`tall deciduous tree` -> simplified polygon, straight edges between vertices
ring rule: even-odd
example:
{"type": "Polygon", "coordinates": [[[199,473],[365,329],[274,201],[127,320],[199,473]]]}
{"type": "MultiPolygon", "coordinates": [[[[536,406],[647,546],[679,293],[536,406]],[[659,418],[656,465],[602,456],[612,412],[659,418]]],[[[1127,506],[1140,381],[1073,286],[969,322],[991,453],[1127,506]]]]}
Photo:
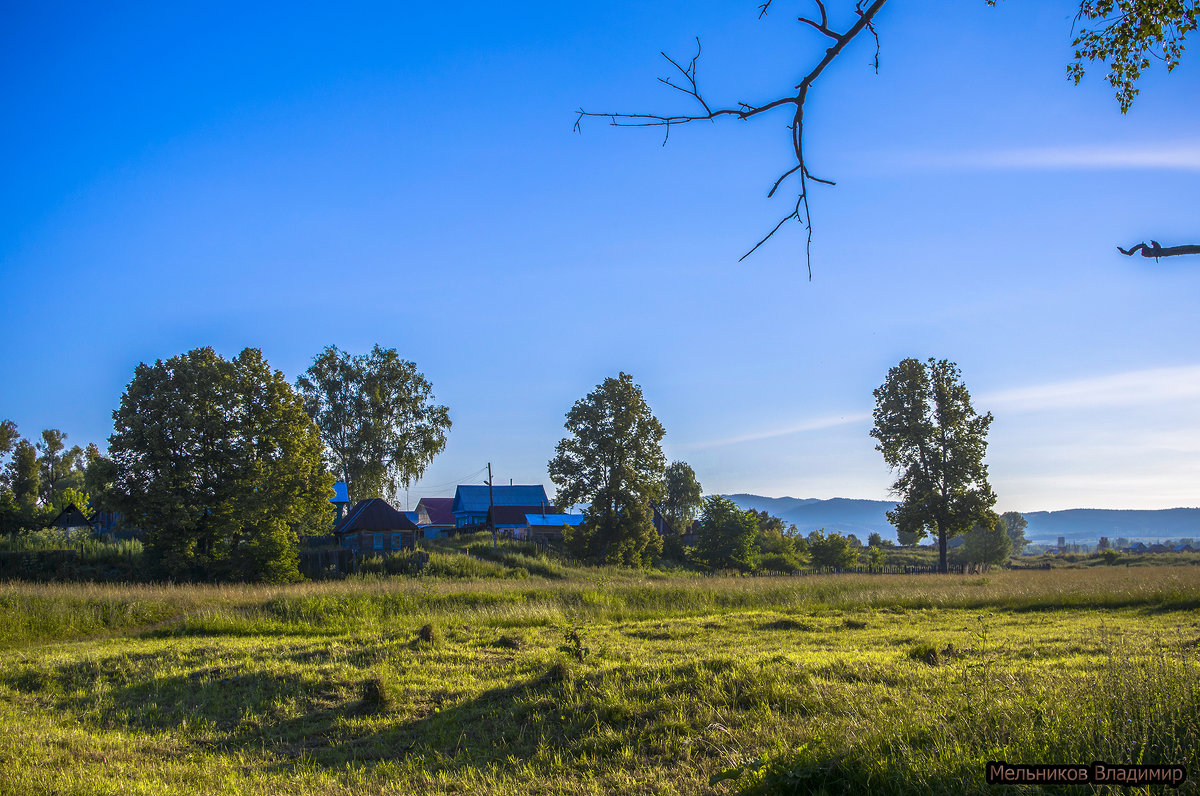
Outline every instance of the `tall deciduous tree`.
{"type": "Polygon", "coordinates": [[[986,567],[1005,562],[1013,549],[1012,541],[1006,530],[1004,520],[994,514],[990,514],[971,528],[964,536],[963,553],[968,563],[986,567]]]}
{"type": "Polygon", "coordinates": [[[305,409],[318,425],[332,471],[345,481],[351,501],[374,497],[390,497],[420,477],[435,456],[444,449],[451,422],[447,407],[434,404],[431,385],[411,361],[402,360],[394,349],[383,349],[377,344],[369,355],[353,356],[331,345],[315,358],[313,364],[297,381],[297,388],[304,398],[305,409]]]}
{"type": "Polygon", "coordinates": [[[93,509],[97,511],[110,511],[116,508],[117,496],[113,489],[116,479],[116,467],[112,459],[102,454],[95,444],[89,444],[85,450],[85,465],[83,483],[83,489],[90,497],[93,509]]]}
{"type": "Polygon", "coordinates": [[[6,419],[0,423],[0,456],[7,456],[12,450],[19,438],[19,434],[17,426],[13,421],[6,419]]]}
{"type": "Polygon", "coordinates": [[[247,348],[229,362],[209,348],[201,348],[153,365],[139,364],[114,416],[115,431],[108,443],[119,507],[129,523],[147,531],[147,553],[161,575],[177,579],[236,579],[281,582],[299,579],[296,550],[298,531],[325,528],[331,518],[332,476],[323,468],[319,432],[282,374],[271,369],[258,350],[247,348]]]}
{"type": "Polygon", "coordinates": [[[854,566],[858,562],[861,546],[852,545],[850,540],[839,532],[831,531],[827,534],[822,528],[808,534],[807,540],[813,566],[842,569],[854,566]]]}
{"type": "Polygon", "coordinates": [[[729,498],[719,495],[705,497],[696,549],[696,556],[711,568],[733,568],[750,571],[755,565],[755,544],[760,532],[757,514],[752,511],[743,511],[729,498]]]}
{"type": "Polygon", "coordinates": [[[77,488],[82,485],[83,473],[82,463],[83,449],[76,445],[69,448],[66,446],[67,434],[57,429],[47,429],[42,432],[42,441],[36,445],[40,454],[38,462],[40,483],[39,490],[41,500],[46,504],[54,503],[56,494],[66,488],[77,488]]]}
{"type": "Polygon", "coordinates": [[[875,390],[874,427],[871,432],[886,463],[900,473],[892,488],[903,500],[887,517],[900,532],[921,534],[935,532],[938,539],[940,572],[947,569],[947,539],[965,532],[988,517],[996,500],[987,479],[987,468],[983,461],[986,451],[986,436],[993,416],[976,414],[955,363],[930,358],[926,364],[910,357],[889,370],[885,384],[875,390]]]}
{"type": "Polygon", "coordinates": [[[765,554],[781,554],[793,557],[798,553],[797,542],[804,542],[803,537],[799,536],[795,524],[787,523],[781,518],[770,514],[765,510],[756,510],[751,508],[746,511],[755,518],[759,530],[758,545],[761,552],[765,554]]]}
{"type": "Polygon", "coordinates": [[[1001,518],[1007,534],[1011,541],[1013,554],[1020,554],[1029,543],[1025,535],[1025,531],[1028,526],[1026,518],[1018,512],[1014,511],[1002,513],[1001,518]]]}
{"type": "Polygon", "coordinates": [[[634,383],[631,376],[622,372],[615,378],[606,378],[596,389],[575,403],[567,414],[565,426],[570,435],[559,442],[548,466],[550,478],[557,488],[555,503],[563,507],[588,502],[584,523],[569,531],[568,541],[578,555],[595,560],[642,566],[661,551],[662,538],[653,527],[649,503],[662,495],[665,460],[660,444],[665,431],[646,403],[640,387],[634,383]]]}
{"type": "Polygon", "coordinates": [[[663,480],[663,497],[658,507],[667,521],[676,532],[685,534],[696,518],[701,506],[702,489],[691,466],[681,461],[674,461],[665,470],[663,480]]]}
{"type": "Polygon", "coordinates": [[[39,495],[39,472],[37,451],[33,444],[23,439],[16,442],[13,448],[12,458],[8,466],[8,482],[17,504],[31,510],[36,505],[39,495]]]}

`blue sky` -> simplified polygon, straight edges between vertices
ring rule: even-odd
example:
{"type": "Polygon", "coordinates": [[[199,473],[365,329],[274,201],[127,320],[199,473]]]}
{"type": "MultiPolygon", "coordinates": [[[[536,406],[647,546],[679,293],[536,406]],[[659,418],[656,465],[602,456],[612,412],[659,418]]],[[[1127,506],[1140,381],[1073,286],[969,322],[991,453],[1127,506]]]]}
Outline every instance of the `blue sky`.
{"type": "Polygon", "coordinates": [[[447,448],[409,495],[443,494],[491,460],[498,480],[542,483],[568,407],[608,375],[631,372],[666,429],[665,452],[693,464],[707,492],[887,498],[891,476],[869,439],[871,392],[904,356],[956,360],[980,410],[995,414],[988,460],[1000,510],[1200,506],[1200,261],[1125,259],[1114,248],[1154,237],[1168,245],[1200,239],[1200,64],[1191,56],[1171,76],[1152,68],[1132,111],[1123,117],[1096,68],[1078,88],[1066,81],[1073,3],[1008,0],[991,9],[981,0],[892,4],[880,14],[881,70],[873,75],[867,41],[850,48],[813,89],[807,116],[810,168],[839,186],[813,189],[813,281],[806,276],[802,229],[791,227],[742,264],[736,261],[788,208],[765,192],[789,163],[784,117],[675,129],[664,148],[659,131],[616,130],[596,121],[573,133],[574,110],[687,111],[686,99],[655,82],[667,73],[658,50],[687,58],[701,37],[700,83],[713,103],[762,102],[788,89],[826,45],[783,6],[760,22],[754,2],[597,3],[317,4],[5,4],[0,32],[0,96],[8,123],[0,127],[0,371],[0,412],[28,436],[58,426],[75,442],[103,441],[134,365],[209,344],[228,357],[251,345],[293,380],[326,344],[361,353],[377,342],[418,363],[455,420],[447,448]]]}

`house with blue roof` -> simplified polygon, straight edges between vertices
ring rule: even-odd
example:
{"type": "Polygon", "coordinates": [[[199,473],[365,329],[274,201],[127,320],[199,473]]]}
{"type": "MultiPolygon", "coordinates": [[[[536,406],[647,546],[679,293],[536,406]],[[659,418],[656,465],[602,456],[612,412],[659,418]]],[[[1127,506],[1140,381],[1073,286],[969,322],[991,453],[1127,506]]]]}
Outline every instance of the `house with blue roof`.
{"type": "Polygon", "coordinates": [[[541,543],[559,542],[563,540],[565,528],[577,526],[583,522],[585,516],[581,514],[527,514],[526,519],[529,540],[541,543]]]}
{"type": "Polygon", "coordinates": [[[459,485],[456,490],[452,508],[456,528],[486,523],[490,505],[501,506],[549,506],[550,502],[543,485],[499,485],[491,487],[491,494],[489,499],[489,487],[485,485],[459,485]]]}

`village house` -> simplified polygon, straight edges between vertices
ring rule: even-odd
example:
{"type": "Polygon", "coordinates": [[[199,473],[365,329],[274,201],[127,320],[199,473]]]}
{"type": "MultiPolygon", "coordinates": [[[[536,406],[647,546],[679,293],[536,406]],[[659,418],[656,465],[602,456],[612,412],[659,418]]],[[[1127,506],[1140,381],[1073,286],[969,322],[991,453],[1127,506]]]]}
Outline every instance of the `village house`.
{"type": "Polygon", "coordinates": [[[458,485],[452,505],[452,511],[457,529],[474,526],[483,526],[487,522],[489,506],[511,506],[538,507],[539,512],[549,506],[550,502],[542,485],[514,485],[490,487],[486,485],[458,485]]]}
{"type": "Polygon", "coordinates": [[[584,518],[582,514],[552,514],[536,513],[525,515],[526,530],[524,536],[518,537],[543,544],[554,543],[559,543],[563,542],[565,527],[570,526],[577,526],[582,523],[584,518]]]}
{"type": "Polygon", "coordinates": [[[516,539],[524,539],[528,537],[529,525],[526,516],[533,513],[542,513],[555,514],[558,510],[553,505],[544,505],[526,506],[494,506],[489,510],[485,523],[503,535],[516,539]]]}
{"type": "Polygon", "coordinates": [[[364,553],[383,553],[414,548],[418,529],[417,525],[403,513],[394,508],[383,499],[374,498],[360,501],[351,508],[343,520],[336,525],[333,532],[340,546],[364,553]]]}
{"type": "Polygon", "coordinates": [[[62,510],[56,518],[51,522],[50,527],[56,528],[63,531],[68,536],[73,536],[79,534],[91,534],[93,526],[80,509],[72,503],[62,510]]]}
{"type": "Polygon", "coordinates": [[[417,505],[417,523],[422,532],[422,538],[434,538],[446,535],[455,528],[455,518],[453,512],[454,497],[437,497],[435,498],[421,498],[417,505]]]}

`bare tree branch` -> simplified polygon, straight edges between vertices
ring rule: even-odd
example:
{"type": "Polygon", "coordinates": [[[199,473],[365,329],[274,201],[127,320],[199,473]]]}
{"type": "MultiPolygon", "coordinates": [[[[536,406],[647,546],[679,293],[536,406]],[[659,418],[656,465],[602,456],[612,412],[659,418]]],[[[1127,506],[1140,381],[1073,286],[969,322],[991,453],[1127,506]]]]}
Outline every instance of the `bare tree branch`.
{"type": "MultiPolygon", "coordinates": [[[[660,53],[684,79],[681,83],[668,78],[658,78],[662,83],[692,97],[704,112],[690,115],[666,115],[649,113],[591,112],[580,109],[573,128],[579,133],[583,119],[596,117],[609,119],[609,125],[621,127],[643,127],[664,126],[669,138],[670,126],[729,117],[746,120],[784,106],[792,105],[793,113],[789,126],[795,163],[776,180],[768,194],[772,198],[786,178],[796,174],[799,182],[795,207],[763,238],[738,260],[743,260],[765,243],[788,221],[793,220],[807,227],[806,259],[810,280],[812,275],[811,264],[812,223],[808,198],[808,181],[834,186],[833,181],[816,177],[809,172],[804,158],[803,139],[804,106],[811,86],[852,40],[866,28],[874,36],[876,44],[874,67],[878,72],[879,44],[873,21],[887,0],[873,0],[864,8],[865,0],[858,0],[855,7],[856,21],[845,33],[839,34],[829,27],[828,15],[824,0],[814,0],[819,13],[820,21],[799,16],[798,21],[813,28],[834,41],[820,60],[796,85],[794,95],[783,96],[758,105],[738,102],[735,107],[713,108],[702,96],[696,79],[697,64],[701,51],[698,37],[696,54],[686,68],[665,53],[660,53]]],[[[766,15],[774,0],[765,0],[759,7],[759,18],[766,15]]]]}
{"type": "Polygon", "coordinates": [[[799,22],[810,25],[815,29],[827,36],[836,40],[840,39],[841,35],[831,30],[828,26],[828,19],[826,9],[824,3],[820,0],[814,0],[819,8],[821,19],[819,23],[805,17],[798,17],[799,22]]]}
{"type": "Polygon", "coordinates": [[[1144,242],[1138,244],[1127,250],[1118,246],[1118,251],[1127,256],[1132,256],[1140,251],[1142,257],[1157,259],[1163,257],[1182,255],[1193,255],[1200,254],[1200,245],[1191,244],[1168,247],[1163,247],[1156,241],[1151,240],[1149,246],[1144,242]]]}

